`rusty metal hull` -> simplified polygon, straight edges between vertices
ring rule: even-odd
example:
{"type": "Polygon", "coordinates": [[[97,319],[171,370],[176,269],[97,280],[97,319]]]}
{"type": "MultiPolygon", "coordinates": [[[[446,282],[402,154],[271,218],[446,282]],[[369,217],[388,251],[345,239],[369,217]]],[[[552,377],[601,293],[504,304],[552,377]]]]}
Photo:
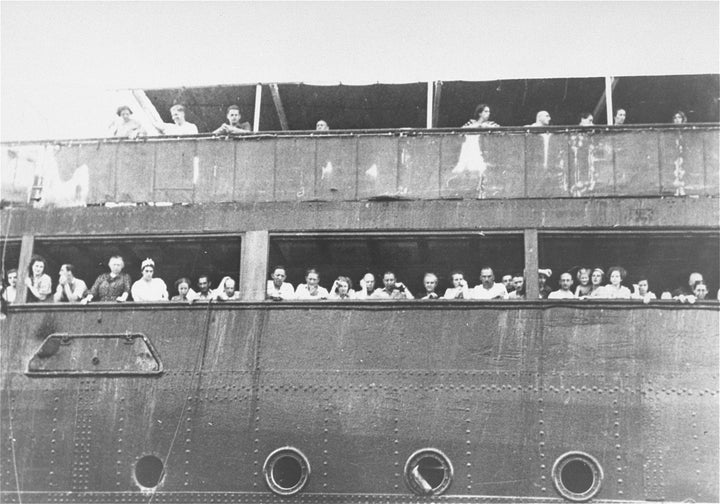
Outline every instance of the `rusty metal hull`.
{"type": "Polygon", "coordinates": [[[519,303],[450,302],[441,304],[379,302],[352,304],[326,302],[313,304],[151,305],[38,306],[14,307],[2,325],[2,435],[0,447],[2,502],[531,502],[561,500],[552,483],[551,466],[560,455],[577,449],[598,458],[605,475],[595,502],[652,500],[718,502],[718,344],[720,316],[717,306],[639,305],[613,302],[519,303]],[[28,375],[28,363],[50,333],[102,334],[143,333],[162,362],[161,375],[135,376],[80,375],[28,375]],[[414,496],[404,484],[403,465],[412,452],[429,446],[444,451],[456,469],[447,495],[431,498],[414,496]],[[279,498],[267,489],[261,468],[269,453],[282,446],[293,446],[306,454],[313,471],[302,494],[279,498]],[[164,461],[163,478],[154,490],[140,488],[134,474],[136,461],[149,453],[164,461]]]}

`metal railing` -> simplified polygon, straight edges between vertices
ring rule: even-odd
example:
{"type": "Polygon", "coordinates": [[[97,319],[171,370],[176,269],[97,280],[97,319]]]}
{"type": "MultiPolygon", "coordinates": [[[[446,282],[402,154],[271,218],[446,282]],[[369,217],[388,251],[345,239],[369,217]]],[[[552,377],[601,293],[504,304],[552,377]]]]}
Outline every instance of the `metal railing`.
{"type": "Polygon", "coordinates": [[[390,130],[272,133],[232,137],[153,137],[135,141],[110,139],[2,144],[2,198],[5,202],[76,207],[89,204],[160,202],[182,203],[392,199],[527,198],[605,197],[685,195],[718,196],[720,189],[718,124],[695,125],[576,128],[518,128],[430,130],[390,130]]]}

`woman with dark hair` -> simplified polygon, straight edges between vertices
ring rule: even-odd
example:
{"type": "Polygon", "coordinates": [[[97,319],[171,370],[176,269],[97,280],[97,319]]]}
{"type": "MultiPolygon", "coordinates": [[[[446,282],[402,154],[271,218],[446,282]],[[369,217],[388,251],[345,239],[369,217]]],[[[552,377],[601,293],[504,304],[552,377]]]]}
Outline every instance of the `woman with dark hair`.
{"type": "Polygon", "coordinates": [[[25,283],[27,287],[27,302],[39,302],[46,301],[52,290],[52,282],[50,276],[45,273],[47,267],[47,263],[45,259],[38,255],[31,257],[29,272],[29,276],[25,278],[25,283]]]}
{"type": "Polygon", "coordinates": [[[491,111],[490,106],[484,103],[480,103],[475,109],[474,117],[467,122],[463,127],[466,128],[486,128],[499,127],[498,124],[490,120],[491,111]]]}
{"type": "Polygon", "coordinates": [[[142,136],[146,136],[147,134],[143,127],[139,122],[132,118],[132,111],[127,105],[123,105],[117,108],[116,114],[119,118],[119,120],[114,121],[110,128],[111,135],[114,137],[134,139],[142,136]]]}
{"type": "Polygon", "coordinates": [[[177,279],[174,285],[176,290],[178,294],[172,297],[170,301],[177,302],[189,302],[190,300],[188,297],[189,293],[192,292],[190,280],[185,277],[177,279]]]}
{"type": "Polygon", "coordinates": [[[348,299],[355,299],[355,293],[352,289],[352,281],[349,277],[343,276],[339,276],[334,282],[329,294],[329,299],[337,299],[341,300],[348,299]]]}
{"type": "Polygon", "coordinates": [[[630,299],[632,294],[628,287],[622,286],[622,281],[626,278],[627,272],[624,268],[617,266],[613,266],[608,271],[609,283],[599,290],[599,294],[595,297],[609,299],[630,299]]]}
{"type": "Polygon", "coordinates": [[[683,124],[687,123],[687,119],[686,115],[683,111],[679,110],[674,113],[673,118],[673,123],[676,124],[683,124]]]}
{"type": "Polygon", "coordinates": [[[589,293],[586,295],[589,297],[599,297],[602,287],[604,281],[605,275],[604,271],[601,268],[597,267],[592,270],[591,276],[591,281],[589,293]]]}

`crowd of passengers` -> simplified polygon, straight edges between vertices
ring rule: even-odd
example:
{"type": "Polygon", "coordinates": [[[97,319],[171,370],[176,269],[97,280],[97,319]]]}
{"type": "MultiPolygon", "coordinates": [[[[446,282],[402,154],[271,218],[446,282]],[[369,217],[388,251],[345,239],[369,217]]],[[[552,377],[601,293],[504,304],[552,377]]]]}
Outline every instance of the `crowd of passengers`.
{"type": "MultiPolygon", "coordinates": [[[[27,295],[26,302],[65,302],[86,304],[92,302],[155,302],[168,301],[189,303],[240,300],[241,296],[234,279],[228,276],[224,277],[217,288],[213,289],[208,275],[200,275],[193,290],[190,278],[183,277],[176,280],[174,284],[177,295],[170,298],[165,280],[154,277],[155,263],[150,257],[141,262],[141,278],[133,283],[129,274],[122,272],[125,265],[122,256],[112,256],[108,263],[109,272],[100,274],[89,289],[85,281],[75,276],[75,267],[71,264],[62,264],[54,291],[52,279],[47,272],[47,262],[42,256],[32,256],[25,282],[27,295]]],[[[415,295],[399,280],[394,272],[386,271],[382,276],[382,286],[376,284],[376,277],[368,272],[359,280],[359,289],[353,289],[353,281],[347,276],[337,276],[329,290],[320,285],[320,273],[312,267],[305,272],[305,282],[295,287],[287,281],[286,267],[279,265],[274,267],[267,282],[266,299],[275,301],[292,300],[363,300],[372,299],[401,300],[410,299],[433,300],[500,300],[527,299],[525,278],[520,274],[502,276],[500,282],[496,282],[493,269],[487,266],[481,268],[478,284],[471,288],[462,271],[453,271],[450,276],[452,284],[444,293],[438,292],[439,277],[430,271],[423,276],[423,291],[415,295]]],[[[636,299],[646,303],[658,298],[650,289],[647,278],[639,278],[632,291],[623,283],[628,275],[624,268],[615,265],[606,271],[600,268],[580,268],[574,276],[569,271],[559,274],[558,290],[553,290],[548,284],[554,272],[548,268],[538,269],[539,299],[636,299]]],[[[692,272],[686,286],[661,293],[660,299],[674,299],[687,304],[708,299],[708,288],[701,273],[692,272]]],[[[18,302],[18,271],[14,269],[7,272],[1,295],[4,305],[18,302]]],[[[720,301],[720,289],[717,296],[720,301]]]]}
{"type": "MultiPolygon", "coordinates": [[[[132,117],[132,110],[126,104],[118,108],[116,113],[118,117],[110,126],[109,132],[113,137],[134,139],[147,136],[147,130],[143,125],[132,117]]],[[[166,123],[158,121],[153,122],[154,128],[162,134],[174,136],[181,135],[194,135],[199,134],[198,126],[185,120],[185,107],[179,103],[170,108],[171,117],[174,123],[166,123]]],[[[219,136],[240,135],[252,133],[250,123],[242,121],[240,109],[237,105],[230,105],[227,110],[227,121],[214,130],[211,133],[219,136]]],[[[493,128],[501,126],[490,119],[492,110],[488,104],[481,103],[476,108],[473,117],[462,126],[466,128],[493,128]]],[[[549,126],[551,122],[551,116],[546,110],[537,111],[535,122],[524,126],[529,127],[540,127],[549,126]]],[[[593,114],[587,112],[581,112],[578,117],[578,126],[594,126],[593,114]]],[[[626,124],[627,114],[626,110],[622,108],[617,108],[612,125],[619,126],[626,124]]],[[[683,124],[687,122],[687,116],[683,111],[677,110],[672,117],[672,123],[677,124],[683,124]]],[[[329,131],[330,127],[325,119],[319,119],[316,124],[316,131],[329,131]]]]}

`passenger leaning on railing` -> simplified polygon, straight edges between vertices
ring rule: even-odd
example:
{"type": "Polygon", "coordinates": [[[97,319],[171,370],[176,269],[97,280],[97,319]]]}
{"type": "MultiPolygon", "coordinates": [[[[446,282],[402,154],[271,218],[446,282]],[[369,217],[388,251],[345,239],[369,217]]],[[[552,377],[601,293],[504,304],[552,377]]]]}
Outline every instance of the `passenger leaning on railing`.
{"type": "Polygon", "coordinates": [[[172,123],[166,123],[157,121],[152,124],[164,135],[193,135],[198,134],[198,129],[196,125],[185,120],[185,108],[181,105],[177,104],[170,108],[171,116],[174,122],[172,123]]]}
{"type": "Polygon", "coordinates": [[[451,279],[453,286],[445,290],[444,299],[470,299],[469,291],[467,282],[464,278],[464,273],[458,269],[451,272],[451,279]]]}
{"type": "Polygon", "coordinates": [[[85,282],[81,279],[75,277],[74,274],[75,267],[71,264],[63,264],[59,271],[59,280],[57,288],[53,298],[55,302],[80,302],[85,296],[88,290],[85,282]]]}
{"type": "Polygon", "coordinates": [[[481,267],[480,279],[481,283],[469,291],[469,298],[477,300],[508,299],[508,294],[506,288],[502,283],[497,283],[496,284],[493,269],[487,266],[481,267]]]}
{"type": "Polygon", "coordinates": [[[124,266],[124,262],[122,256],[112,256],[107,264],[111,272],[101,274],[94,283],[89,293],[80,303],[86,304],[94,300],[96,301],[111,302],[115,301],[124,302],[128,299],[131,288],[131,279],[129,275],[122,272],[124,266]]]}
{"type": "Polygon", "coordinates": [[[139,302],[155,302],[168,300],[168,293],[166,284],[161,278],[154,278],[155,263],[152,259],[146,258],[141,264],[142,277],[133,284],[131,289],[131,293],[134,301],[139,302]]]}
{"type": "Polygon", "coordinates": [[[118,107],[117,112],[119,119],[113,122],[110,127],[110,133],[112,137],[135,139],[139,137],[143,137],[147,135],[145,130],[141,123],[132,118],[132,112],[129,106],[123,105],[118,107]]]}
{"type": "Polygon", "coordinates": [[[266,299],[275,301],[290,300],[295,299],[295,293],[292,284],[284,281],[287,277],[285,267],[281,265],[277,265],[272,269],[271,280],[267,280],[266,295],[266,299]]]}
{"type": "Polygon", "coordinates": [[[2,295],[2,299],[8,304],[12,304],[16,302],[17,294],[17,289],[18,273],[17,269],[11,269],[7,271],[6,276],[7,284],[3,290],[2,295]]]}
{"type": "Polygon", "coordinates": [[[391,299],[395,300],[406,299],[414,299],[414,297],[408,288],[402,283],[397,281],[396,274],[392,271],[386,271],[383,276],[383,281],[384,287],[378,288],[373,292],[372,297],[374,299],[391,299]]]}
{"type": "Polygon", "coordinates": [[[305,279],[307,283],[303,284],[299,284],[296,289],[295,294],[295,299],[302,300],[314,300],[327,299],[329,295],[328,291],[323,287],[319,285],[320,277],[319,273],[315,268],[311,268],[306,271],[305,279]]]}
{"type": "Polygon", "coordinates": [[[227,110],[227,118],[228,122],[223,124],[215,130],[213,132],[214,135],[223,135],[246,134],[251,133],[250,123],[246,122],[240,123],[241,117],[239,107],[236,105],[230,105],[227,110]]]}
{"type": "Polygon", "coordinates": [[[438,284],[438,279],[437,275],[431,272],[424,274],[423,283],[425,290],[425,294],[419,299],[426,300],[435,300],[439,299],[439,297],[435,290],[438,284]]]}
{"type": "Polygon", "coordinates": [[[29,272],[29,276],[25,278],[25,283],[27,287],[27,302],[41,302],[46,301],[52,291],[52,282],[50,276],[45,273],[47,262],[42,256],[36,255],[31,258],[29,272]]]}
{"type": "Polygon", "coordinates": [[[548,299],[577,299],[571,289],[573,284],[572,275],[568,272],[564,272],[560,275],[559,284],[560,289],[553,291],[548,295],[548,299]]]}

